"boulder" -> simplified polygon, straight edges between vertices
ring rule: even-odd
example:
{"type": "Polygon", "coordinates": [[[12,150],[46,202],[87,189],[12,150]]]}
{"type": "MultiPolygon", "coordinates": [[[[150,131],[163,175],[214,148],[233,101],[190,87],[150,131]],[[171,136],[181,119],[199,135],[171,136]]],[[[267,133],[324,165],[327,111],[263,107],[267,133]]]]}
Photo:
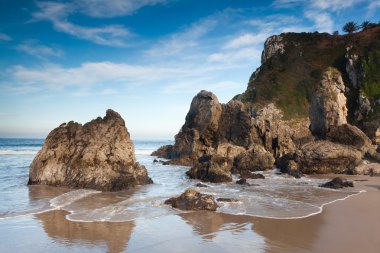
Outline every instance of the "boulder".
{"type": "Polygon", "coordinates": [[[329,140],[333,142],[352,146],[360,150],[364,153],[374,150],[371,140],[367,137],[365,133],[355,126],[348,124],[342,124],[344,125],[335,126],[331,126],[326,136],[327,140],[329,140]]]}
{"type": "Polygon", "coordinates": [[[214,182],[212,183],[228,182],[232,181],[231,172],[232,164],[232,160],[228,158],[216,155],[206,155],[201,157],[195,165],[188,171],[186,173],[190,178],[195,179],[199,179],[205,182],[214,182]]]}
{"type": "Polygon", "coordinates": [[[325,138],[326,133],[328,132],[331,126],[339,126],[347,123],[346,116],[347,118],[347,112],[345,92],[345,86],[340,72],[334,68],[328,68],[324,73],[321,82],[317,87],[312,98],[309,111],[310,127],[311,132],[316,136],[320,138],[325,138]]]}
{"type": "Polygon", "coordinates": [[[241,171],[260,171],[272,169],[275,161],[273,155],[260,146],[256,146],[256,147],[242,153],[235,158],[234,163],[234,172],[239,173],[241,173],[241,171]]]}
{"type": "Polygon", "coordinates": [[[362,153],[353,147],[340,144],[334,143],[327,141],[316,141],[305,144],[301,149],[299,156],[299,165],[302,173],[309,174],[341,173],[345,173],[349,170],[353,170],[362,160],[362,153]]]}
{"type": "Polygon", "coordinates": [[[105,117],[96,119],[83,125],[74,122],[64,123],[49,133],[42,148],[36,156],[30,166],[29,180],[28,184],[41,184],[57,186],[65,186],[75,188],[88,188],[106,191],[116,191],[132,187],[138,185],[152,183],[152,180],[148,176],[146,168],[135,161],[134,148],[124,121],[119,114],[111,110],[107,110],[105,117]]]}
{"type": "Polygon", "coordinates": [[[183,210],[203,210],[214,211],[219,207],[214,198],[212,195],[202,194],[192,189],[187,189],[185,192],[178,197],[174,197],[167,200],[163,203],[170,205],[174,208],[177,208],[183,210]]]}
{"type": "Polygon", "coordinates": [[[339,177],[335,177],[330,181],[320,185],[320,187],[335,189],[339,189],[345,187],[353,187],[353,182],[349,181],[346,180],[339,177]]]}

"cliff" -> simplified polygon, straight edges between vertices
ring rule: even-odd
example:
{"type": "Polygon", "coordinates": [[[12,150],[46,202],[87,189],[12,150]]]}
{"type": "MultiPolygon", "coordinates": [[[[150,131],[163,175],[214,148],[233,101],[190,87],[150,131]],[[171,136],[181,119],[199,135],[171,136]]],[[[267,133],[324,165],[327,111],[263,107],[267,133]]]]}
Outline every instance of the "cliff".
{"type": "Polygon", "coordinates": [[[342,75],[342,80],[345,85],[344,93],[347,99],[348,123],[358,126],[368,134],[372,140],[376,142],[376,132],[380,124],[380,27],[374,27],[357,33],[344,35],[332,35],[325,33],[285,33],[269,37],[265,43],[262,55],[262,64],[252,75],[249,81],[247,90],[234,98],[243,102],[247,109],[254,110],[273,102],[284,114],[284,120],[304,119],[308,117],[309,109],[314,91],[322,78],[325,70],[330,67],[336,68],[342,75]]]}
{"type": "Polygon", "coordinates": [[[380,128],[380,64],[377,64],[380,54],[380,26],[359,33],[342,36],[316,33],[287,33],[269,37],[265,43],[262,55],[262,65],[252,74],[246,91],[226,104],[220,104],[216,96],[210,92],[202,91],[195,96],[180,132],[175,137],[175,145],[162,147],[152,154],[170,159],[169,164],[179,164],[193,166],[187,173],[190,177],[212,182],[231,181],[231,173],[238,173],[243,177],[250,177],[250,172],[278,167],[283,171],[297,177],[304,173],[355,173],[355,166],[359,165],[364,157],[379,161],[379,156],[374,145],[378,144],[380,128]]]}

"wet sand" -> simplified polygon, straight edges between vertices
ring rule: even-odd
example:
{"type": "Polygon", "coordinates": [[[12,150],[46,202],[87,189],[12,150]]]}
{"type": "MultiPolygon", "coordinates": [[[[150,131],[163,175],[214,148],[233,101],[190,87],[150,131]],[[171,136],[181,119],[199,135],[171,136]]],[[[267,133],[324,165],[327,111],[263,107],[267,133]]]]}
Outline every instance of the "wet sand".
{"type": "Polygon", "coordinates": [[[345,253],[349,252],[380,253],[380,177],[358,176],[345,176],[350,180],[354,180],[355,188],[367,191],[353,196],[343,201],[337,201],[324,207],[323,212],[306,218],[294,219],[275,219],[241,216],[210,212],[194,212],[174,214],[148,219],[139,219],[128,222],[73,222],[66,219],[67,211],[51,211],[17,219],[4,220],[0,222],[0,239],[4,252],[96,252],[266,252],[270,253],[281,252],[324,252],[345,253]]]}
{"type": "Polygon", "coordinates": [[[265,237],[268,247],[266,252],[335,252],[333,253],[353,252],[380,253],[380,177],[358,176],[346,178],[353,180],[369,180],[367,181],[354,181],[355,187],[367,191],[353,196],[343,201],[338,201],[325,206],[322,213],[314,216],[302,219],[288,220],[256,219],[253,226],[256,231],[265,237]]]}

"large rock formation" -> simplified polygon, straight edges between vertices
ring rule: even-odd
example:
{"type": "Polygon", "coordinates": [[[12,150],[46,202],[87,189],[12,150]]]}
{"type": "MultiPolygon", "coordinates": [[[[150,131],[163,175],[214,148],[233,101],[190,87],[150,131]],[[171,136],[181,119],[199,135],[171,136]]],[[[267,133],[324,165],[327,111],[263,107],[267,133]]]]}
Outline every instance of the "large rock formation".
{"type": "Polygon", "coordinates": [[[310,115],[310,129],[314,135],[323,138],[329,130],[331,126],[339,126],[348,123],[346,119],[347,115],[346,98],[344,94],[345,90],[345,86],[340,73],[337,69],[329,68],[324,73],[320,84],[315,91],[311,101],[309,117],[310,115]]]}
{"type": "Polygon", "coordinates": [[[171,205],[172,207],[177,208],[183,210],[203,210],[214,211],[219,207],[214,198],[212,195],[202,194],[192,189],[188,189],[178,197],[174,197],[169,199],[165,201],[165,204],[171,205]]]}
{"type": "Polygon", "coordinates": [[[142,184],[152,183],[152,181],[148,176],[146,168],[135,161],[134,148],[124,121],[119,114],[111,110],[107,110],[105,117],[96,119],[83,125],[74,122],[64,123],[49,133],[42,148],[38,153],[31,164],[28,184],[43,184],[57,186],[66,186],[76,188],[89,188],[107,191],[116,191],[142,184]]]}

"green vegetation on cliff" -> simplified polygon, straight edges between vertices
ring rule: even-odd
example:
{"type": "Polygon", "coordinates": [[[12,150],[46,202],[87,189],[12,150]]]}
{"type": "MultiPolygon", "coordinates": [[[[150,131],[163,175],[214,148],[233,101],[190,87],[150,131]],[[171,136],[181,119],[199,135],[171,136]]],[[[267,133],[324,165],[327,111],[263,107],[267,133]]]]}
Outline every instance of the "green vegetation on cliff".
{"type": "Polygon", "coordinates": [[[308,116],[310,100],[316,86],[320,82],[323,71],[330,67],[334,67],[342,73],[345,85],[350,89],[346,95],[350,121],[355,121],[355,112],[358,106],[357,101],[360,93],[364,93],[370,100],[373,107],[372,114],[379,110],[379,105],[376,105],[375,100],[380,98],[380,27],[373,27],[357,33],[342,35],[332,35],[325,33],[285,33],[280,35],[285,49],[283,53],[278,52],[263,63],[260,67],[251,77],[246,92],[236,97],[249,107],[256,107],[273,102],[284,112],[285,119],[303,118],[308,116]],[[350,55],[356,55],[360,61],[355,65],[358,76],[362,77],[360,81],[361,88],[356,89],[351,82],[346,69],[348,50],[350,55]]]}

